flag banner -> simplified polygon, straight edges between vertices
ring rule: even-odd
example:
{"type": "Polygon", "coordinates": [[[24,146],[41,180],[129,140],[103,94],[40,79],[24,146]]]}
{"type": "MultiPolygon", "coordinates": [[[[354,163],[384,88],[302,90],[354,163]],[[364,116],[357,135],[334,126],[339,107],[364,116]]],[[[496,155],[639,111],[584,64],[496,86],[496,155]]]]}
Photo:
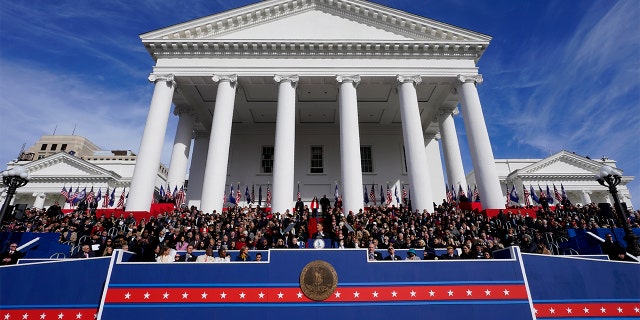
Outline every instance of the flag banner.
{"type": "Polygon", "coordinates": [[[255,202],[255,186],[256,185],[252,184],[251,197],[250,196],[251,200],[251,204],[254,204],[255,202]]]}
{"type": "Polygon", "coordinates": [[[385,202],[384,190],[383,192],[383,187],[384,186],[380,185],[380,204],[383,205],[384,205],[386,201],[385,202]]]}
{"type": "Polygon", "coordinates": [[[369,196],[371,200],[373,203],[373,205],[376,205],[377,203],[375,193],[375,187],[372,183],[371,187],[370,194],[369,196]]]}
{"type": "Polygon", "coordinates": [[[513,184],[512,189],[509,195],[510,200],[514,202],[519,203],[519,197],[516,189],[515,184],[513,184]]]}
{"type": "Polygon", "coordinates": [[[121,194],[116,207],[119,208],[124,208],[126,193],[126,188],[123,188],[123,190],[121,194]]]}
{"type": "Polygon", "coordinates": [[[397,183],[394,187],[394,195],[396,200],[396,204],[397,202],[399,205],[400,201],[399,196],[398,197],[398,192],[397,183]]]}
{"type": "Polygon", "coordinates": [[[480,195],[478,190],[477,185],[474,185],[474,190],[473,192],[474,196],[474,200],[475,202],[479,202],[480,200],[480,195]]]}
{"type": "Polygon", "coordinates": [[[240,186],[239,182],[237,186],[236,197],[236,204],[238,205],[240,204],[241,196],[240,186]]]}
{"type": "Polygon", "coordinates": [[[93,202],[95,198],[95,195],[93,186],[92,185],[91,189],[88,194],[86,198],[87,199],[87,203],[89,204],[93,202]]]}
{"type": "Polygon", "coordinates": [[[408,197],[407,192],[404,185],[402,185],[402,197],[404,204],[407,204],[408,200],[408,197]]]}
{"type": "Polygon", "coordinates": [[[452,197],[452,201],[457,201],[457,197],[456,192],[454,186],[455,185],[451,185],[451,191],[452,197]]]}
{"type": "Polygon", "coordinates": [[[297,187],[297,199],[298,201],[301,200],[300,186],[298,182],[297,187]]]}
{"type": "Polygon", "coordinates": [[[230,184],[230,191],[227,202],[235,204],[237,204],[236,199],[234,195],[234,189],[232,184],[230,184]]]}
{"type": "Polygon", "coordinates": [[[386,194],[386,205],[389,206],[391,205],[392,201],[392,197],[390,189],[388,184],[387,183],[386,194]]]}
{"type": "Polygon", "coordinates": [[[562,202],[563,198],[559,191],[556,187],[554,183],[553,186],[555,199],[559,202],[558,203],[562,202]]]}
{"type": "Polygon", "coordinates": [[[181,186],[175,198],[175,205],[178,207],[185,203],[186,197],[183,186],[181,186]]]}
{"type": "Polygon", "coordinates": [[[160,200],[164,201],[166,200],[166,196],[163,186],[161,185],[159,192],[159,196],[160,200]]]}
{"type": "Polygon", "coordinates": [[[271,206],[271,202],[272,198],[270,188],[271,187],[267,186],[266,195],[266,206],[269,207],[271,206]]]}
{"type": "Polygon", "coordinates": [[[79,187],[76,188],[75,192],[72,192],[72,186],[69,190],[69,194],[70,194],[68,203],[69,202],[72,206],[74,205],[74,201],[77,196],[79,193],[79,187]]]}
{"type": "Polygon", "coordinates": [[[251,203],[251,196],[249,192],[248,185],[246,185],[245,192],[245,200],[247,204],[251,203]]]}
{"type": "Polygon", "coordinates": [[[447,203],[451,203],[453,201],[453,197],[448,185],[445,185],[446,191],[446,195],[447,203]]]}
{"type": "Polygon", "coordinates": [[[101,199],[102,199],[101,188],[99,188],[95,200],[96,203],[100,203],[101,199]]]}
{"type": "Polygon", "coordinates": [[[536,195],[535,191],[531,185],[530,186],[530,192],[532,200],[539,204],[540,204],[540,200],[538,196],[536,195]]]}
{"type": "Polygon", "coordinates": [[[525,205],[528,206],[531,204],[530,199],[530,193],[529,191],[523,183],[523,194],[525,202],[525,205]]]}
{"type": "Polygon", "coordinates": [[[505,207],[507,207],[508,209],[510,202],[510,192],[509,190],[508,185],[505,181],[506,193],[506,200],[505,207]]]}
{"type": "Polygon", "coordinates": [[[60,194],[65,198],[65,203],[68,202],[69,198],[69,192],[67,191],[65,186],[63,186],[63,187],[60,194]]]}
{"type": "Polygon", "coordinates": [[[113,207],[115,202],[115,194],[116,188],[114,187],[110,196],[108,205],[109,207],[113,207]]]}
{"type": "Polygon", "coordinates": [[[86,198],[86,187],[76,195],[74,201],[74,205],[75,205],[86,198]]]}
{"type": "Polygon", "coordinates": [[[474,197],[474,196],[471,189],[470,185],[467,185],[467,194],[468,202],[472,202],[474,197]]]}
{"type": "Polygon", "coordinates": [[[168,185],[168,186],[165,193],[166,197],[166,200],[171,201],[169,200],[173,200],[173,193],[171,192],[170,185],[168,185]]]}
{"type": "Polygon", "coordinates": [[[363,199],[366,206],[369,202],[369,196],[367,190],[366,185],[363,185],[363,199]]]}
{"type": "Polygon", "coordinates": [[[550,189],[547,183],[546,190],[546,198],[549,204],[553,204],[554,202],[553,198],[551,194],[550,189]]]}
{"type": "Polygon", "coordinates": [[[338,201],[339,196],[340,196],[339,192],[339,188],[337,182],[335,186],[334,193],[335,201],[338,201]]]}
{"type": "Polygon", "coordinates": [[[562,183],[561,184],[562,200],[568,200],[568,197],[566,193],[562,183]]]}
{"type": "Polygon", "coordinates": [[[262,198],[262,188],[260,184],[259,188],[258,197],[258,206],[261,206],[262,198]]]}
{"type": "Polygon", "coordinates": [[[178,192],[177,185],[174,187],[174,190],[172,194],[172,197],[175,199],[177,195],[178,192]]]}

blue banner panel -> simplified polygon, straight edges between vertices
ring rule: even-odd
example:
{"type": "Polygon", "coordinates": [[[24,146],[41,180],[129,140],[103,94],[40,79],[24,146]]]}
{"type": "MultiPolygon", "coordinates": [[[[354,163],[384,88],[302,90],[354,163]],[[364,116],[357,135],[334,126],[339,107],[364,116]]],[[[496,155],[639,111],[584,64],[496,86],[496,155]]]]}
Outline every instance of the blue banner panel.
{"type": "Polygon", "coordinates": [[[114,267],[101,313],[102,319],[142,318],[167,319],[183,318],[188,314],[189,319],[207,318],[244,319],[257,316],[262,319],[300,318],[309,319],[325,319],[330,316],[345,319],[388,319],[394,313],[446,319],[468,319],[486,315],[494,319],[532,319],[528,296],[519,261],[514,259],[487,261],[367,261],[366,250],[270,250],[268,263],[251,262],[146,264],[138,263],[117,263],[114,267]],[[336,286],[325,299],[313,300],[304,293],[300,283],[302,271],[310,262],[324,261],[334,269],[337,280],[336,286]]]}
{"type": "Polygon", "coordinates": [[[583,317],[598,319],[634,317],[640,319],[640,263],[621,262],[566,256],[555,256],[528,254],[522,254],[526,274],[537,318],[566,318],[583,317]]]}

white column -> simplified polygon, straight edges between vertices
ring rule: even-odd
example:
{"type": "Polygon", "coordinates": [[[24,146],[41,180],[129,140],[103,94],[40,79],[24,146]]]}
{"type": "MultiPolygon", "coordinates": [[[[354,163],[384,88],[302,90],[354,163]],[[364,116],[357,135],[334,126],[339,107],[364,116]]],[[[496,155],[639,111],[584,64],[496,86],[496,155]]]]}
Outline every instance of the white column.
{"type": "Polygon", "coordinates": [[[415,210],[433,212],[433,201],[430,184],[429,170],[424,170],[427,163],[427,159],[425,149],[424,136],[419,109],[416,88],[414,87],[422,81],[421,76],[404,76],[400,75],[397,77],[398,85],[398,93],[400,105],[400,110],[402,122],[403,136],[408,173],[410,178],[412,199],[412,208],[415,210]]]}
{"type": "Polygon", "coordinates": [[[237,75],[213,75],[213,82],[219,82],[218,86],[212,125],[206,165],[204,173],[201,203],[201,208],[205,213],[222,212],[222,208],[224,204],[222,200],[225,190],[225,186],[227,174],[232,122],[235,99],[235,95],[237,84],[237,75]]]}
{"type": "Polygon", "coordinates": [[[45,206],[44,205],[46,198],[46,194],[41,192],[34,192],[33,195],[34,198],[35,196],[34,204],[33,202],[32,208],[41,209],[45,206]]]}
{"type": "Polygon", "coordinates": [[[275,139],[274,152],[273,175],[272,211],[275,212],[285,213],[287,209],[292,210],[294,205],[293,198],[294,183],[295,145],[295,123],[296,115],[295,111],[296,93],[296,85],[300,78],[296,75],[275,75],[274,79],[279,85],[275,139]]]}
{"type": "Polygon", "coordinates": [[[149,211],[154,191],[156,178],[158,174],[163,143],[166,131],[174,90],[176,86],[173,74],[162,75],[150,74],[149,81],[155,83],[155,87],[137,158],[135,167],[129,191],[129,196],[126,208],[127,211],[149,211]]]}
{"type": "Polygon", "coordinates": [[[186,173],[187,169],[194,123],[194,117],[191,108],[183,107],[176,107],[173,113],[179,117],[178,124],[174,140],[174,142],[167,180],[169,186],[179,188],[184,185],[186,173]]]}
{"type": "Polygon", "coordinates": [[[478,94],[475,84],[483,82],[481,75],[473,75],[469,76],[459,75],[457,80],[461,83],[458,89],[458,94],[462,108],[462,112],[476,179],[483,209],[503,209],[505,204],[504,198],[502,196],[502,191],[498,177],[491,145],[478,94]]]}
{"type": "Polygon", "coordinates": [[[209,140],[209,133],[196,133],[194,136],[194,144],[190,169],[189,174],[189,181],[187,193],[187,202],[188,206],[196,206],[200,209],[203,184],[203,179],[207,157],[208,149],[210,141],[209,140]]]}
{"type": "Polygon", "coordinates": [[[453,115],[460,113],[456,107],[451,113],[446,110],[440,110],[438,116],[439,127],[442,139],[442,146],[446,167],[448,186],[454,186],[456,193],[458,190],[458,185],[461,185],[464,191],[467,192],[467,184],[461,156],[460,147],[454,122],[453,115]]]}
{"type": "Polygon", "coordinates": [[[356,88],[361,80],[360,75],[338,75],[336,78],[339,85],[340,149],[343,208],[345,215],[350,211],[357,212],[364,207],[362,176],[360,148],[357,96],[356,88]]]}
{"type": "Polygon", "coordinates": [[[590,196],[590,192],[583,190],[581,194],[582,198],[583,206],[586,205],[590,204],[592,201],[590,196]]]}
{"type": "Polygon", "coordinates": [[[432,197],[437,204],[441,203],[442,199],[446,198],[444,174],[442,163],[440,150],[438,142],[441,138],[440,134],[437,134],[431,139],[426,140],[426,145],[425,149],[427,157],[427,164],[429,171],[431,191],[432,197]]]}

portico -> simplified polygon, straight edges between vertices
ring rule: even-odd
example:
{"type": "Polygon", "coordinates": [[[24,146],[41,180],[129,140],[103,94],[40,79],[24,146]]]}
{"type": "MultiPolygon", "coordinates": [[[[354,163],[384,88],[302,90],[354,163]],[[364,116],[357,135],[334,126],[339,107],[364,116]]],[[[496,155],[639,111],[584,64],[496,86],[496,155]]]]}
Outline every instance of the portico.
{"type": "Polygon", "coordinates": [[[433,210],[432,203],[443,199],[445,181],[432,181],[443,177],[437,138],[441,136],[449,181],[466,188],[455,128],[451,114],[459,103],[484,208],[502,208],[504,203],[476,85],[482,82],[476,64],[491,40],[488,36],[365,1],[354,0],[324,1],[270,0],[140,35],[143,43],[156,62],[149,79],[155,88],[132,182],[126,211],[148,211],[156,185],[152,171],[157,169],[172,103],[179,118],[168,178],[180,188],[185,179],[191,139],[195,139],[191,155],[188,201],[208,213],[221,212],[231,186],[242,193],[262,189],[263,207],[267,187],[272,191],[272,211],[283,212],[293,207],[298,184],[304,201],[327,194],[331,199],[337,184],[345,213],[364,208],[364,195],[373,187],[377,197],[379,188],[407,188],[413,210],[433,210]]]}

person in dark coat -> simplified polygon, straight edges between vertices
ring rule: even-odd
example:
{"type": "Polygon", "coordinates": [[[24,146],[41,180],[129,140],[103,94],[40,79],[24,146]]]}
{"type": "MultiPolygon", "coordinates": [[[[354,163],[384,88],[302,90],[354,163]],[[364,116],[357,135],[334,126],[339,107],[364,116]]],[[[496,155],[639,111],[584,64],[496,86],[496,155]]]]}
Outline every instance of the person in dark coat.
{"type": "Polygon", "coordinates": [[[25,255],[17,250],[17,243],[11,243],[9,248],[10,249],[0,254],[0,265],[10,265],[17,264],[18,259],[22,258],[25,255]]]}

